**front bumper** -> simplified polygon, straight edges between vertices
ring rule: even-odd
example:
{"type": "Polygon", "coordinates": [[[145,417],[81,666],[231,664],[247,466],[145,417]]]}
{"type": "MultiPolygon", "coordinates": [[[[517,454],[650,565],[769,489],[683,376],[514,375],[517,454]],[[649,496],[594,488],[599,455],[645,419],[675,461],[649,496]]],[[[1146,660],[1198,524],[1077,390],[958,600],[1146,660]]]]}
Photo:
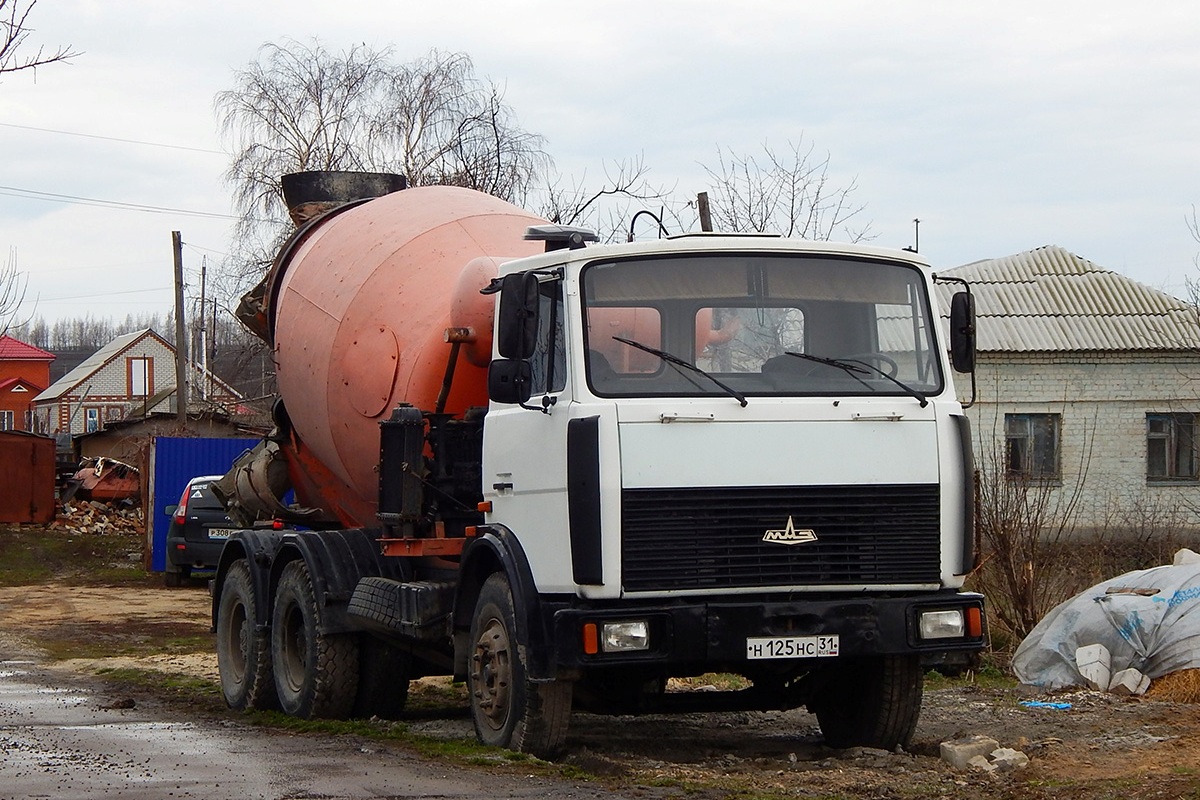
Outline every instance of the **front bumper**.
{"type": "Polygon", "coordinates": [[[599,604],[548,609],[559,670],[624,665],[659,665],[681,674],[697,671],[739,671],[747,664],[747,637],[839,636],[839,657],[916,654],[935,660],[949,653],[966,653],[981,650],[987,642],[983,595],[949,591],[906,596],[848,596],[824,595],[818,598],[780,599],[697,600],[639,604],[599,604]],[[584,626],[645,619],[649,630],[648,648],[632,652],[588,652],[584,626]],[[960,637],[921,640],[918,630],[921,612],[953,609],[977,615],[975,629],[960,637]]]}

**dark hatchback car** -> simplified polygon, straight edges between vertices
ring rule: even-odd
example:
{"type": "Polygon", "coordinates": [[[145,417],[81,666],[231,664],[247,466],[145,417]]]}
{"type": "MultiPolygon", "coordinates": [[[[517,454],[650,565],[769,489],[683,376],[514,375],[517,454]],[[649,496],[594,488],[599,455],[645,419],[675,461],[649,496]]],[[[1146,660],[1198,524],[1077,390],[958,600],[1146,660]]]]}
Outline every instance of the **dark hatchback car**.
{"type": "Polygon", "coordinates": [[[184,490],[177,506],[169,506],[164,510],[172,516],[166,539],[166,563],[164,581],[167,586],[179,586],[183,580],[189,577],[193,569],[215,569],[224,543],[235,529],[235,525],[226,514],[223,506],[209,486],[223,476],[198,476],[190,480],[184,490]]]}

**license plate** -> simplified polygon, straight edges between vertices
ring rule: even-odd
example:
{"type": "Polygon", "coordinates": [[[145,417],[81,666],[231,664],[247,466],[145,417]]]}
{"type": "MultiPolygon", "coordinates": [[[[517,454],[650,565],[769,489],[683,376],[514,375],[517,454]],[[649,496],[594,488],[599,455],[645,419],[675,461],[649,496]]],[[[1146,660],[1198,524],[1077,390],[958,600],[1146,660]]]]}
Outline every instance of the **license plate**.
{"type": "Polygon", "coordinates": [[[747,660],[768,659],[835,657],[839,655],[839,635],[816,635],[812,636],[780,637],[752,637],[746,640],[747,660]]]}
{"type": "Polygon", "coordinates": [[[210,528],[208,531],[208,535],[210,539],[228,539],[235,532],[234,529],[218,528],[210,528]]]}

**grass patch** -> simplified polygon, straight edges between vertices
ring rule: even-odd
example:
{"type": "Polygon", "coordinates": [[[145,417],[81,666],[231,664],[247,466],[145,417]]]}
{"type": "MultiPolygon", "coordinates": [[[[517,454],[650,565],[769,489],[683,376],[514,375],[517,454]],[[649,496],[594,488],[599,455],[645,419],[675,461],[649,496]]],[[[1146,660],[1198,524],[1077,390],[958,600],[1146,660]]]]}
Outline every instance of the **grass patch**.
{"type": "Polygon", "coordinates": [[[194,623],[146,620],[97,623],[80,624],[67,622],[53,627],[38,630],[33,638],[51,660],[94,659],[113,657],[139,657],[163,654],[170,655],[209,652],[213,649],[213,638],[206,627],[194,623]]]}
{"type": "Polygon", "coordinates": [[[740,675],[729,673],[706,673],[698,676],[683,678],[671,678],[668,682],[668,691],[690,691],[705,687],[710,687],[719,691],[738,691],[752,687],[752,682],[740,675]]]}
{"type": "Polygon", "coordinates": [[[110,692],[129,693],[135,690],[150,693],[174,703],[185,705],[192,710],[208,713],[222,713],[228,711],[219,684],[215,681],[188,675],[137,668],[101,668],[95,673],[106,682],[110,692]]]}
{"type": "Polygon", "coordinates": [[[139,534],[84,534],[39,528],[0,527],[0,586],[18,586],[39,584],[51,581],[68,581],[85,585],[143,585],[157,581],[158,577],[146,572],[142,564],[143,537],[139,534]]]}

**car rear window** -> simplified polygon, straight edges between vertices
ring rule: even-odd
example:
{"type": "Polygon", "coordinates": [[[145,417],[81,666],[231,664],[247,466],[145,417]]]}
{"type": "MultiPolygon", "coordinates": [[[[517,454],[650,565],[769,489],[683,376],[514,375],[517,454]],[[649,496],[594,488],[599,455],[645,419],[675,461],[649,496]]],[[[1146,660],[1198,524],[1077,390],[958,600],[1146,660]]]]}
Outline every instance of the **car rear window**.
{"type": "Polygon", "coordinates": [[[199,484],[193,486],[189,497],[188,504],[190,509],[221,510],[225,510],[222,504],[213,493],[209,484],[199,484]]]}

